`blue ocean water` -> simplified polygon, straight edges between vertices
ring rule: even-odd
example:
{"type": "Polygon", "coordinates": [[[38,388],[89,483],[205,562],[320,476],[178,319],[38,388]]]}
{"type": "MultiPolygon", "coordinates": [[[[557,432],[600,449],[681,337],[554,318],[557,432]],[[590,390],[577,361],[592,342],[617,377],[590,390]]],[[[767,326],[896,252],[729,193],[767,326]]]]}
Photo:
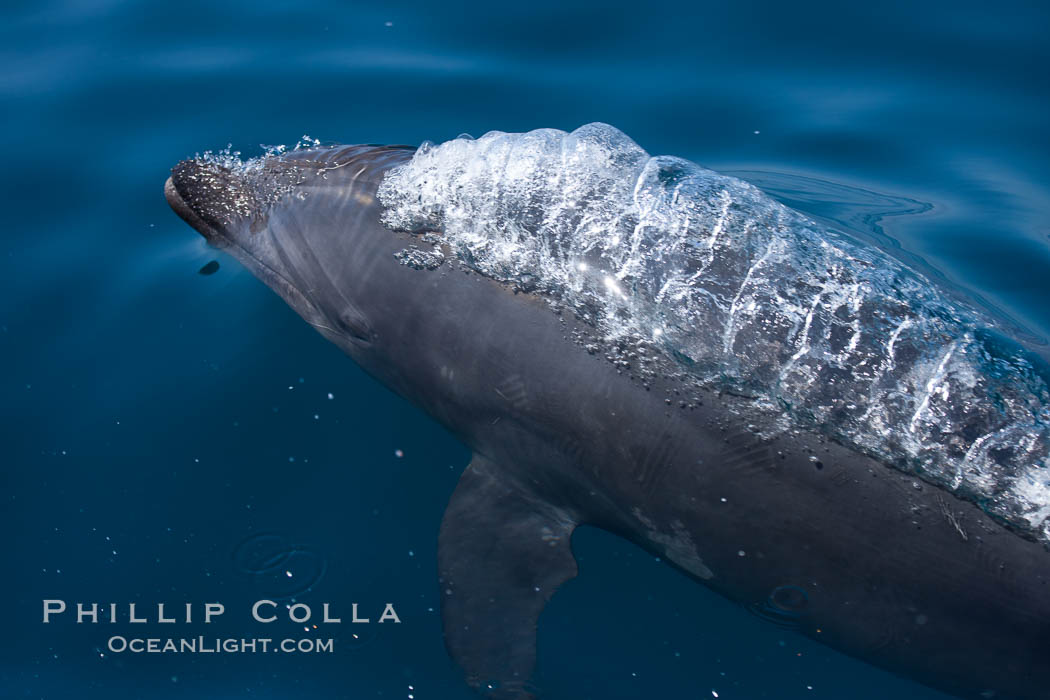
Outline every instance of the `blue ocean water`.
{"type": "MultiPolygon", "coordinates": [[[[366,376],[245,270],[210,248],[168,209],[160,190],[171,164],[196,152],[230,145],[246,154],[308,134],[326,141],[400,143],[604,121],[621,128],[649,152],[679,155],[750,180],[791,206],[883,247],[965,297],[978,297],[1043,353],[1050,333],[1050,43],[1050,7],[1034,2],[829,3],[406,3],[382,6],[327,2],[100,2],[8,2],[0,29],[0,113],[4,117],[3,228],[0,250],[0,427],[3,442],[0,520],[8,534],[0,590],[6,603],[0,640],[0,696],[38,698],[472,698],[442,647],[435,559],[437,525],[469,452],[432,421],[366,376]],[[334,654],[130,654],[105,648],[111,635],[336,638],[334,654]],[[42,599],[106,603],[226,603],[220,622],[186,625],[74,624],[69,614],[42,625],[42,599]],[[251,602],[263,598],[333,605],[343,625],[275,623],[264,630],[248,616],[251,602]],[[394,603],[402,624],[374,624],[387,602],[394,603]],[[347,624],[355,601],[369,625],[347,624]],[[215,274],[197,272],[217,258],[215,274]]],[[[550,698],[945,698],[773,626],[712,594],[626,542],[585,529],[573,539],[582,573],[557,594],[541,620],[538,684],[550,698]]]]}

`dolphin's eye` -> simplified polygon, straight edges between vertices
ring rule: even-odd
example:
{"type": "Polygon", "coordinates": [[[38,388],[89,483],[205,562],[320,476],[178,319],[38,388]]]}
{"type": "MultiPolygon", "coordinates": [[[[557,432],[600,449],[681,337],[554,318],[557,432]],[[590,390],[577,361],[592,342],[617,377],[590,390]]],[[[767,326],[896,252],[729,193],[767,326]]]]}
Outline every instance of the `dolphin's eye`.
{"type": "Polygon", "coordinates": [[[339,314],[338,321],[338,327],[354,339],[366,343],[371,343],[373,336],[373,332],[371,327],[362,313],[354,307],[347,307],[339,314]]]}

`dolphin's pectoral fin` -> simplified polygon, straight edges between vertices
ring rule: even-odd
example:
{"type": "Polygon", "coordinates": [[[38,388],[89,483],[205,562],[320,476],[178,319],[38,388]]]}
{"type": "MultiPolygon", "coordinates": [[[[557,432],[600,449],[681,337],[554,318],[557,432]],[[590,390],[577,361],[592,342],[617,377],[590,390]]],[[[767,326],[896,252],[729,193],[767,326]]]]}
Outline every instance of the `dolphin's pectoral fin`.
{"type": "Polygon", "coordinates": [[[446,644],[451,656],[466,671],[468,683],[489,697],[518,700],[533,697],[526,687],[535,665],[537,619],[558,586],[576,575],[577,567],[569,542],[576,523],[567,513],[529,495],[502,477],[499,470],[484,458],[477,455],[462,476],[445,513],[440,532],[438,557],[441,580],[442,614],[446,644]]]}

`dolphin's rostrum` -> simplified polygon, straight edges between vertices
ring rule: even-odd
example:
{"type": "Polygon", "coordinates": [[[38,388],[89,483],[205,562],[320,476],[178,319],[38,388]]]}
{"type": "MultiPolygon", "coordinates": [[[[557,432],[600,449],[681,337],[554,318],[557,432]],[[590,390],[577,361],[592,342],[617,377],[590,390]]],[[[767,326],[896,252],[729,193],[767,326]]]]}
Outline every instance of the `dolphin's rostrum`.
{"type": "Polygon", "coordinates": [[[889,256],[782,207],[751,186],[675,158],[651,158],[623,134],[605,125],[589,125],[571,133],[493,134],[426,147],[312,145],[243,162],[231,155],[199,157],[176,165],[164,191],[176,212],[212,242],[233,254],[325,336],[393,390],[424,408],[475,451],[443,518],[438,546],[446,644],[472,685],[493,698],[530,697],[538,615],[558,586],[578,572],[569,541],[576,526],[587,523],[622,535],[759,615],[844,651],[962,697],[1039,698],[1050,688],[1050,590],[1047,368],[971,310],[889,256]]]}

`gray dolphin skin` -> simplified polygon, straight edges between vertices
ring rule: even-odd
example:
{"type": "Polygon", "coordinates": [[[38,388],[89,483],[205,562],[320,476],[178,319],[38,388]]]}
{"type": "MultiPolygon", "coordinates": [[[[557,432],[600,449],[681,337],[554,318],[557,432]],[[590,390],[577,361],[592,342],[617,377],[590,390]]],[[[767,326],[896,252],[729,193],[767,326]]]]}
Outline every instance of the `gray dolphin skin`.
{"type": "Polygon", "coordinates": [[[560,585],[578,574],[570,542],[575,527],[590,524],[625,538],[755,614],[860,659],[962,698],[1030,700],[1050,697],[1050,555],[1046,549],[1045,368],[896,262],[816,227],[745,184],[673,159],[650,158],[609,126],[591,125],[571,134],[549,130],[421,146],[306,146],[247,160],[213,154],[179,162],[164,188],[172,209],[211,243],[231,253],[323,335],[396,393],[421,407],[474,451],[439,526],[439,573],[445,643],[472,687],[492,698],[532,698],[539,614],[560,585]],[[603,173],[592,188],[583,171],[603,173]]]}

